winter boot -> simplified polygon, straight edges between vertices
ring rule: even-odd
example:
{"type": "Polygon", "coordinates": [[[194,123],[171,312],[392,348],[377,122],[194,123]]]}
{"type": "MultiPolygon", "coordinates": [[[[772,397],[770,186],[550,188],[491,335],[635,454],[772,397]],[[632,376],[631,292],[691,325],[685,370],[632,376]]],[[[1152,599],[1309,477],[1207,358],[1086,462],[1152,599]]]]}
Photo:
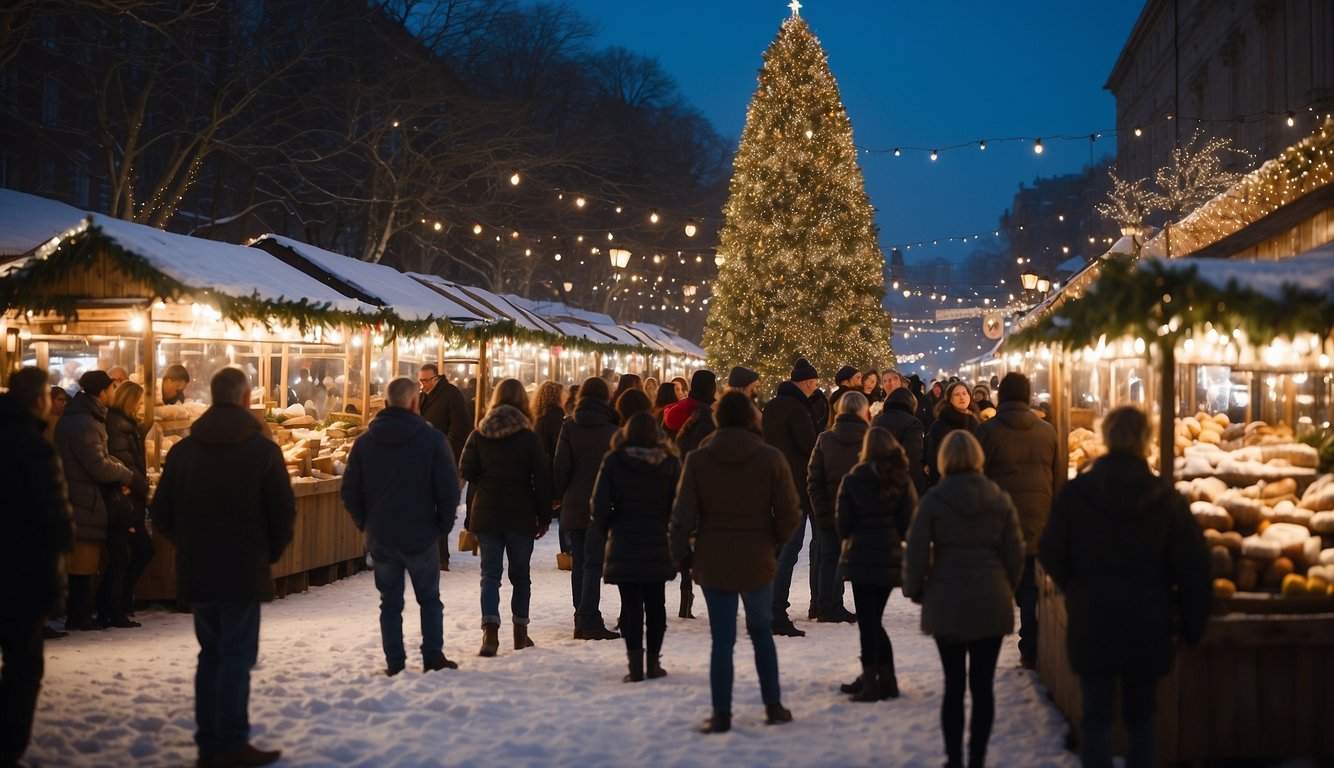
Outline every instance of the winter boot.
{"type": "Polygon", "coordinates": [[[455,662],[450,660],[441,653],[423,661],[423,668],[425,672],[442,670],[443,669],[457,669],[459,665],[455,662]]]}
{"type": "MultiPolygon", "coordinates": [[[[860,675],[852,682],[840,685],[840,692],[844,694],[854,695],[861,692],[864,682],[864,677],[860,675]]],[[[864,659],[863,666],[864,668],[864,659]]]]}
{"type": "Polygon", "coordinates": [[[709,718],[704,720],[699,729],[700,732],[705,734],[718,733],[724,733],[730,730],[731,726],[731,715],[730,711],[714,711],[709,718]]]}
{"type": "Polygon", "coordinates": [[[765,725],[771,725],[782,724],[791,722],[793,718],[791,711],[783,707],[780,702],[775,704],[765,704],[765,710],[766,714],[765,725]]]}
{"type": "Polygon", "coordinates": [[[974,750],[970,743],[970,756],[967,764],[969,768],[985,768],[985,746],[979,751],[974,750]]]}
{"type": "Polygon", "coordinates": [[[775,636],[798,637],[804,637],[806,632],[795,627],[792,621],[785,615],[774,617],[772,624],[772,632],[775,636]]]}
{"type": "Polygon", "coordinates": [[[863,683],[861,690],[851,697],[852,702],[875,702],[881,700],[881,688],[877,668],[864,662],[863,667],[863,673],[861,679],[863,683]]]}
{"type": "Polygon", "coordinates": [[[693,588],[687,588],[682,584],[679,614],[679,618],[688,619],[695,619],[692,611],[694,599],[693,592],[693,588]]]}
{"type": "Polygon", "coordinates": [[[497,653],[499,645],[498,633],[499,624],[488,623],[483,625],[483,638],[479,656],[486,657],[494,657],[497,653]]]}
{"type": "Polygon", "coordinates": [[[646,676],[650,679],[657,679],[667,676],[667,672],[661,665],[660,657],[656,655],[650,655],[647,659],[646,676]]]}
{"type": "Polygon", "coordinates": [[[611,640],[620,639],[621,635],[605,627],[600,621],[596,626],[587,626],[582,630],[581,635],[578,639],[591,640],[611,640]]]}
{"type": "Polygon", "coordinates": [[[890,663],[879,665],[877,670],[879,679],[880,695],[881,700],[894,698],[898,698],[900,694],[899,688],[897,682],[894,665],[890,663]]]}
{"type": "Polygon", "coordinates": [[[527,625],[514,624],[513,629],[514,650],[521,650],[525,648],[534,647],[534,643],[528,635],[527,625]]]}
{"type": "Polygon", "coordinates": [[[622,682],[628,683],[635,682],[640,682],[644,680],[644,655],[642,649],[627,649],[628,665],[629,673],[623,677],[622,682]]]}

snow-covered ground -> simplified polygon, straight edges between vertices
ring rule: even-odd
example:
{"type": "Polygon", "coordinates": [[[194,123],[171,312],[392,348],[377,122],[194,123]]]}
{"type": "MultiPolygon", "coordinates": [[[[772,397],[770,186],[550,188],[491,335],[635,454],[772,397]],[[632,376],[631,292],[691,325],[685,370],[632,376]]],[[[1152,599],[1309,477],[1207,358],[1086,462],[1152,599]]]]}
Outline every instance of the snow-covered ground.
{"type": "MultiPolygon", "coordinates": [[[[944,763],[938,716],[942,679],[934,643],[918,631],[918,608],[895,592],[886,613],[903,697],[874,704],[853,704],[835,688],[856,675],[858,650],[856,626],[806,623],[805,555],[797,570],[793,615],[807,638],[777,638],[784,703],[794,712],[794,723],[766,728],[747,636],[738,632],[732,733],[706,736],[693,730],[709,712],[708,669],[709,636],[704,603],[697,590],[696,621],[676,619],[678,582],[668,584],[668,627],[663,662],[669,677],[626,685],[624,643],[573,641],[568,574],[555,569],[553,535],[536,543],[531,633],[538,647],[515,653],[504,625],[499,657],[479,659],[479,559],[457,552],[442,579],[446,655],[460,664],[460,670],[422,673],[416,651],[420,638],[415,604],[409,595],[404,625],[410,666],[397,678],[385,678],[378,629],[378,597],[369,572],[263,606],[259,665],[253,673],[250,707],[253,744],[284,750],[283,766],[624,765],[683,766],[937,766],[944,763]]],[[[39,766],[185,765],[194,763],[193,677],[197,650],[189,614],[141,610],[142,629],[73,634],[48,643],[46,675],[27,761],[39,766]]],[[[997,714],[988,757],[994,765],[1075,766],[1078,760],[1062,748],[1066,726],[1032,672],[1019,670],[1013,635],[1005,642],[996,677],[997,714]]],[[[604,586],[602,608],[610,624],[618,613],[619,598],[613,586],[604,586]]],[[[502,588],[502,614],[508,608],[508,583],[502,588]]]]}

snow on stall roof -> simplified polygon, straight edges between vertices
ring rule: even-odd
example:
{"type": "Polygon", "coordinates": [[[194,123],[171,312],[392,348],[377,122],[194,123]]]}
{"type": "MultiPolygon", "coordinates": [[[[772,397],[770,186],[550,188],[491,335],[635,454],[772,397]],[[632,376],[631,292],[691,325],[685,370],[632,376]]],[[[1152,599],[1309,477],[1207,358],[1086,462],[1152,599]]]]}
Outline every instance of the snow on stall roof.
{"type": "MultiPolygon", "coordinates": [[[[610,315],[572,307],[561,302],[528,300],[522,297],[510,295],[505,297],[512,302],[530,310],[551,322],[559,324],[564,328],[578,329],[583,328],[591,329],[605,337],[605,342],[610,343],[635,346],[643,346],[643,341],[618,325],[610,315]]],[[[577,334],[596,341],[603,340],[587,336],[587,331],[577,334]]]]}
{"type": "Polygon", "coordinates": [[[377,299],[400,317],[409,320],[424,320],[430,318],[446,318],[459,323],[476,323],[486,319],[483,314],[441,295],[392,267],[352,258],[286,237],[273,234],[266,234],[251,242],[252,247],[267,240],[289,249],[315,266],[368,295],[377,299]]]}
{"type": "Polygon", "coordinates": [[[679,344],[678,338],[660,326],[645,322],[629,322],[628,327],[652,339],[672,354],[687,354],[687,350],[679,344]]]}
{"type": "Polygon", "coordinates": [[[1154,256],[1141,258],[1140,266],[1153,265],[1169,271],[1180,271],[1195,267],[1199,279],[1219,288],[1226,288],[1230,282],[1272,300],[1282,300],[1285,285],[1321,294],[1327,298],[1334,298],[1334,242],[1292,257],[1279,260],[1189,258],[1167,259],[1154,256]]]}
{"type": "Polygon", "coordinates": [[[343,295],[259,249],[171,233],[94,213],[91,217],[92,226],[100,227],[105,238],[146,260],[155,270],[194,289],[207,290],[234,297],[258,296],[262,300],[278,302],[297,302],[304,299],[313,304],[327,304],[335,311],[375,314],[378,308],[343,295]]]}
{"type": "Polygon", "coordinates": [[[0,258],[23,255],[52,239],[76,227],[89,215],[85,212],[60,202],[7,189],[0,189],[0,258]]]}
{"type": "Polygon", "coordinates": [[[476,308],[482,312],[486,318],[494,322],[513,321],[519,328],[547,333],[562,334],[560,330],[533,313],[516,306],[503,298],[485,289],[457,284],[435,275],[416,273],[407,273],[413,278],[445,294],[462,305],[476,308]]]}

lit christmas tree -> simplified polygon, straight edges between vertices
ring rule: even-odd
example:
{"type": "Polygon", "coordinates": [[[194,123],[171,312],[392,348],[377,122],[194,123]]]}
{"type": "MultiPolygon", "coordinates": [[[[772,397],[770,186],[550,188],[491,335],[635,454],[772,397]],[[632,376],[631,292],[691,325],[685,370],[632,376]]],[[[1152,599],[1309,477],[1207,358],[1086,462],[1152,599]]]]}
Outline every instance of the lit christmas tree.
{"type": "Polygon", "coordinates": [[[795,359],[809,359],[827,380],[841,365],[882,366],[893,364],[890,316],[882,309],[884,261],[848,118],[822,48],[796,10],[801,6],[793,2],[793,16],[785,21],[766,55],[736,157],[718,250],[722,260],[703,340],[712,367],[721,373],[740,363],[759,371],[766,388],[789,377],[795,359]]]}

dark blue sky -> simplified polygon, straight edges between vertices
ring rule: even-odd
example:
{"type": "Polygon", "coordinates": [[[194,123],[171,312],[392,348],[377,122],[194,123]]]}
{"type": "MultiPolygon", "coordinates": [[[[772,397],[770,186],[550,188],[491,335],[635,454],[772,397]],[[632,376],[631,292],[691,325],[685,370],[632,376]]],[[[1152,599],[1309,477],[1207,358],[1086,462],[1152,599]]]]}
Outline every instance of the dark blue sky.
{"type": "MultiPolygon", "coordinates": [[[[1052,141],[1052,135],[1086,135],[1114,127],[1114,99],[1102,87],[1143,5],[1142,0],[1037,0],[1006,2],[906,2],[886,0],[806,0],[801,11],[826,50],[859,146],[877,148],[946,146],[985,138],[1048,136],[1043,155],[1034,155],[1031,143],[990,144],[984,153],[973,147],[942,154],[933,164],[923,152],[860,156],[886,251],[894,245],[993,229],[1021,182],[1078,170],[1090,160],[1089,140],[1052,141]]],[[[572,0],[569,5],[597,24],[597,46],[619,45],[658,58],[686,95],[727,137],[739,138],[763,53],[790,12],[785,0],[681,0],[665,3],[630,0],[572,0]]],[[[907,251],[909,263],[938,255],[957,257],[972,246],[943,246],[907,251]]],[[[1097,155],[1114,152],[1115,137],[1108,135],[1093,146],[1097,155]]]]}

